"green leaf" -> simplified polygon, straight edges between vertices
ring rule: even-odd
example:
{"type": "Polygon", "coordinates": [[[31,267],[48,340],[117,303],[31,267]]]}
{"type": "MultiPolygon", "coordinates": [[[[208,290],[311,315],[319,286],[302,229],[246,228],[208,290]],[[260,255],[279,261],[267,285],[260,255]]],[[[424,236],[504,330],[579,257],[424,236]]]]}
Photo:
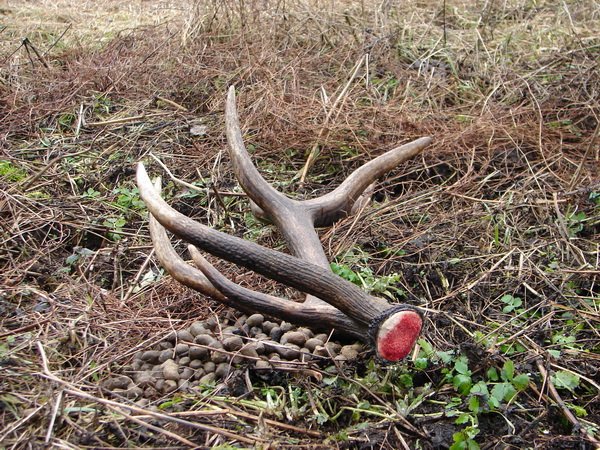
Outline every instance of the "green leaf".
{"type": "Polygon", "coordinates": [[[529,385],[530,379],[530,378],[528,374],[520,374],[512,379],[512,383],[515,388],[519,391],[525,390],[529,385]]]}
{"type": "Polygon", "coordinates": [[[417,358],[414,363],[416,369],[421,370],[425,370],[428,366],[428,359],[426,358],[417,358]]]}
{"type": "Polygon", "coordinates": [[[463,424],[468,423],[471,419],[471,415],[467,413],[463,413],[455,420],[455,424],[463,424]]]}
{"type": "Polygon", "coordinates": [[[510,401],[514,396],[517,392],[511,383],[505,382],[496,384],[492,390],[491,395],[494,398],[500,403],[503,401],[510,401]]]}
{"type": "Polygon", "coordinates": [[[566,371],[558,371],[550,377],[556,388],[561,389],[566,389],[571,391],[578,387],[580,382],[579,376],[570,372],[566,371]]]}
{"type": "Polygon", "coordinates": [[[449,364],[452,360],[453,356],[453,352],[451,351],[438,351],[437,354],[437,356],[441,359],[444,364],[449,364]]]}
{"type": "Polygon", "coordinates": [[[480,404],[479,397],[475,396],[471,396],[469,399],[468,404],[469,410],[475,414],[478,414],[480,409],[480,404]]]}
{"type": "Polygon", "coordinates": [[[578,418],[579,417],[585,417],[589,414],[588,413],[585,409],[585,408],[575,405],[571,403],[567,403],[568,408],[572,410],[578,418]]]}
{"type": "Polygon", "coordinates": [[[455,369],[457,373],[464,375],[471,375],[471,372],[468,367],[468,363],[466,358],[465,357],[462,357],[458,358],[455,364],[455,369]]]}
{"type": "Polygon", "coordinates": [[[471,387],[470,392],[470,394],[476,395],[480,396],[485,397],[489,396],[489,393],[487,385],[484,381],[480,381],[471,387]]]}
{"type": "Polygon", "coordinates": [[[488,380],[493,381],[499,381],[500,378],[497,371],[495,367],[490,367],[486,373],[488,380]]]}
{"type": "Polygon", "coordinates": [[[501,372],[501,376],[503,380],[507,381],[511,381],[513,379],[514,373],[514,364],[509,358],[505,363],[501,372]]]}
{"type": "Polygon", "coordinates": [[[472,383],[471,377],[466,375],[458,374],[453,377],[453,385],[458,392],[463,395],[467,395],[471,389],[472,383]]]}

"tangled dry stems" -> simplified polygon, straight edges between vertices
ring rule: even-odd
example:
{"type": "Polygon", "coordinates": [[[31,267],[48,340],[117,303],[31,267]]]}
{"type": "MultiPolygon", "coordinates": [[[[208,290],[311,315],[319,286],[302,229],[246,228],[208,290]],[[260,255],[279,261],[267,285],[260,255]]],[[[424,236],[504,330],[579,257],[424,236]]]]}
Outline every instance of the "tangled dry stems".
{"type": "MultiPolygon", "coordinates": [[[[520,2],[490,3],[482,10],[449,1],[444,15],[439,3],[413,7],[386,2],[373,10],[362,2],[299,5],[228,1],[163,8],[160,21],[139,10],[101,42],[81,26],[86,18],[105,23],[101,11],[70,12],[67,26],[49,9],[44,9],[43,28],[26,19],[40,13],[21,3],[3,13],[20,19],[21,26],[2,30],[0,100],[2,158],[20,169],[21,176],[2,178],[2,246],[2,419],[5,426],[0,441],[23,448],[49,442],[61,447],[119,446],[131,439],[151,445],[234,442],[246,432],[227,437],[219,430],[243,426],[257,443],[289,433],[305,446],[322,441],[306,430],[312,423],[268,434],[238,407],[227,405],[225,413],[174,422],[172,413],[164,433],[148,431],[148,419],[124,408],[130,402],[107,403],[96,382],[127,362],[136,350],[154,344],[166,334],[210,313],[213,305],[164,278],[134,291],[129,287],[150,269],[156,272],[142,211],[122,208],[113,187],[131,186],[133,162],[152,153],[184,181],[203,180],[223,193],[238,192],[224,155],[223,106],[225,87],[235,83],[240,90],[239,109],[245,136],[265,177],[291,195],[308,195],[330,189],[351,170],[395,144],[423,135],[436,136],[435,146],[420,159],[406,164],[377,188],[375,205],[323,232],[325,246],[333,257],[358,247],[370,253],[369,264],[377,274],[400,272],[402,287],[422,300],[430,312],[427,338],[439,349],[456,349],[481,360],[482,368],[502,360],[501,344],[518,344],[527,349],[516,357],[521,368],[539,375],[534,359],[541,356],[549,369],[565,368],[579,374],[595,394],[579,393],[592,423],[598,420],[596,375],[598,371],[598,209],[589,196],[599,191],[598,162],[598,39],[593,29],[600,13],[592,2],[577,2],[562,9],[549,1],[530,8],[520,2]],[[566,328],[566,311],[584,325],[575,348],[564,349],[559,361],[547,357],[554,331],[566,328]],[[527,311],[539,313],[524,322],[502,312],[501,295],[521,296],[527,311]],[[301,170],[311,148],[320,154],[303,189],[291,179],[301,170]],[[118,242],[107,239],[106,218],[126,217],[118,242]],[[490,337],[495,327],[498,341],[484,351],[474,332],[490,337]],[[17,48],[24,35],[40,49],[43,61],[25,47],[17,48]],[[190,126],[200,123],[208,128],[204,136],[190,136],[190,126]],[[70,266],[64,262],[81,248],[92,249],[70,266]],[[218,430],[199,430],[189,423],[213,424],[218,430]],[[586,212],[584,223],[573,223],[573,212],[586,212]],[[57,415],[58,408],[72,408],[72,413],[57,415]],[[48,361],[44,371],[41,349],[48,361]]],[[[171,187],[172,203],[194,217],[241,235],[253,230],[244,221],[244,197],[228,196],[226,212],[212,194],[203,205],[171,187]]],[[[532,432],[538,447],[570,442],[542,410],[536,418],[552,430],[546,439],[532,432]]],[[[373,426],[372,441],[397,449],[402,439],[393,425],[373,426]]],[[[229,266],[221,266],[239,282],[255,287],[259,278],[229,266]]],[[[267,229],[257,237],[261,244],[280,246],[277,236],[267,229]]],[[[544,392],[528,394],[528,405],[552,402],[544,392]]],[[[202,404],[224,409],[223,399],[208,397],[202,404]]],[[[117,3],[105,3],[114,17],[123,13],[117,3]]],[[[540,390],[548,381],[540,376],[535,383],[540,390]]],[[[260,281],[265,290],[281,289],[260,281]]]]}

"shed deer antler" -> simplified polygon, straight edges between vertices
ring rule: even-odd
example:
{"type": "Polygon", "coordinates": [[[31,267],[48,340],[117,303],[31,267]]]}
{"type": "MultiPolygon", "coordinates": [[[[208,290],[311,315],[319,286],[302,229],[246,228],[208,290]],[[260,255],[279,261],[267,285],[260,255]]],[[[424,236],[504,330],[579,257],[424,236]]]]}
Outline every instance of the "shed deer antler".
{"type": "Polygon", "coordinates": [[[225,304],[246,312],[259,312],[295,323],[330,329],[372,343],[379,357],[389,361],[398,361],[409,353],[419,335],[422,325],[422,315],[416,307],[400,304],[390,305],[387,301],[367,294],[355,285],[332,273],[315,228],[329,225],[348,215],[363,192],[378,178],[406,160],[420,153],[432,140],[426,137],[389,151],[357,169],[335,190],[319,198],[303,201],[292,200],[277,191],[263,179],[253,164],[244,146],[235,104],[235,90],[230,86],[226,107],[226,125],[230,156],[236,176],[241,186],[253,202],[255,213],[273,222],[281,232],[293,256],[263,247],[257,244],[213,230],[175,211],[160,196],[160,180],[154,187],[141,163],[137,170],[137,181],[140,193],[150,212],[150,230],[158,259],[165,268],[176,280],[225,304]],[[307,294],[306,301],[299,303],[243,288],[227,279],[203,258],[195,246],[221,258],[250,269],[267,277],[286,284],[307,294]],[[188,248],[198,269],[186,264],[172,248],[163,226],[180,238],[192,244],[188,248]]]}

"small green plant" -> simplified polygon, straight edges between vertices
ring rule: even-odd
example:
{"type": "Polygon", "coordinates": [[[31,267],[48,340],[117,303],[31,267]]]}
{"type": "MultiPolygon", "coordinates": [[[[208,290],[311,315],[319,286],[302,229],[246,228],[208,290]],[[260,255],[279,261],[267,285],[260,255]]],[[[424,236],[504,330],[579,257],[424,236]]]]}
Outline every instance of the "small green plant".
{"type": "Polygon", "coordinates": [[[554,385],[557,389],[561,389],[568,390],[572,392],[579,386],[580,382],[580,377],[570,371],[560,370],[551,375],[551,380],[554,385]]]}
{"type": "Polygon", "coordinates": [[[479,444],[474,440],[479,433],[479,429],[475,426],[468,426],[462,430],[453,434],[453,440],[454,442],[452,446],[450,446],[450,450],[479,450],[480,448],[479,444]]]}
{"type": "Polygon", "coordinates": [[[366,291],[373,294],[379,294],[384,295],[392,299],[405,296],[405,292],[395,285],[400,281],[401,277],[398,273],[394,273],[378,277],[375,276],[369,267],[361,267],[356,271],[352,269],[349,265],[332,262],[330,266],[333,272],[343,278],[361,287],[366,291]]]}
{"type": "Polygon", "coordinates": [[[16,166],[11,162],[7,160],[0,160],[0,177],[10,182],[19,182],[23,180],[27,177],[27,172],[20,168],[16,166]]]}
{"type": "Polygon", "coordinates": [[[113,194],[117,194],[117,198],[115,202],[120,208],[127,210],[142,210],[145,208],[145,204],[140,197],[138,188],[117,187],[113,190],[113,194]]]}
{"type": "Polygon", "coordinates": [[[85,198],[93,199],[98,198],[101,194],[100,192],[95,190],[94,188],[90,187],[82,194],[82,197],[85,198]]]}
{"type": "Polygon", "coordinates": [[[515,312],[521,314],[524,310],[521,308],[522,304],[522,299],[519,297],[515,297],[509,294],[506,294],[500,299],[505,305],[502,310],[505,313],[515,312]]]}
{"type": "Polygon", "coordinates": [[[102,225],[108,228],[106,236],[109,239],[114,242],[116,242],[122,239],[123,228],[127,223],[126,219],[122,216],[116,217],[110,217],[105,219],[102,223],[102,225]]]}
{"type": "Polygon", "coordinates": [[[93,103],[93,107],[94,113],[99,114],[108,114],[112,106],[113,106],[111,100],[107,96],[103,94],[98,94],[94,99],[93,103]]]}
{"type": "Polygon", "coordinates": [[[57,121],[59,130],[64,131],[71,130],[76,121],[77,118],[75,114],[71,113],[63,113],[58,117],[57,121]]]}
{"type": "Polygon", "coordinates": [[[586,214],[582,211],[576,213],[576,209],[571,210],[570,206],[565,216],[565,219],[569,236],[570,237],[574,237],[584,229],[584,223],[587,219],[586,214]]]}

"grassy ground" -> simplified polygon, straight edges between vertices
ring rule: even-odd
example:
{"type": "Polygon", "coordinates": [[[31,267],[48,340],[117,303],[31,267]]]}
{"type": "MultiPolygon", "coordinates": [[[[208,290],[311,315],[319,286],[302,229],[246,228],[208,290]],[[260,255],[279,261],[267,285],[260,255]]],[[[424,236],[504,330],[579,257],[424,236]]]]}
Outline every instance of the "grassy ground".
{"type": "MultiPolygon", "coordinates": [[[[421,2],[247,1],[229,0],[206,2],[6,2],[0,9],[0,223],[3,229],[0,250],[0,445],[4,448],[186,448],[190,447],[337,448],[595,448],[599,440],[600,206],[599,103],[600,7],[593,1],[421,2]],[[146,218],[133,179],[134,163],[141,160],[169,180],[158,160],[178,179],[227,192],[239,192],[226,157],[223,119],[226,88],[233,83],[238,89],[238,106],[247,143],[262,174],[290,196],[311,196],[331,190],[354,168],[398,144],[428,134],[436,140],[421,158],[408,162],[378,184],[372,206],[320,234],[328,254],[349,276],[378,283],[399,299],[411,292],[428,312],[424,334],[412,358],[400,365],[382,366],[369,359],[344,367],[322,366],[318,377],[284,373],[267,382],[253,379],[254,392],[239,400],[216,386],[207,386],[194,395],[174,394],[139,404],[103,392],[98,383],[130,362],[133,354],[197,319],[225,311],[162,274],[152,256],[146,218]],[[302,190],[295,177],[313,148],[319,155],[302,190]]],[[[172,182],[164,190],[172,206],[209,225],[280,249],[277,232],[254,221],[242,196],[225,196],[226,215],[214,196],[184,190],[172,182]]],[[[272,292],[279,288],[223,263],[221,268],[249,286],[272,292]]]]}

